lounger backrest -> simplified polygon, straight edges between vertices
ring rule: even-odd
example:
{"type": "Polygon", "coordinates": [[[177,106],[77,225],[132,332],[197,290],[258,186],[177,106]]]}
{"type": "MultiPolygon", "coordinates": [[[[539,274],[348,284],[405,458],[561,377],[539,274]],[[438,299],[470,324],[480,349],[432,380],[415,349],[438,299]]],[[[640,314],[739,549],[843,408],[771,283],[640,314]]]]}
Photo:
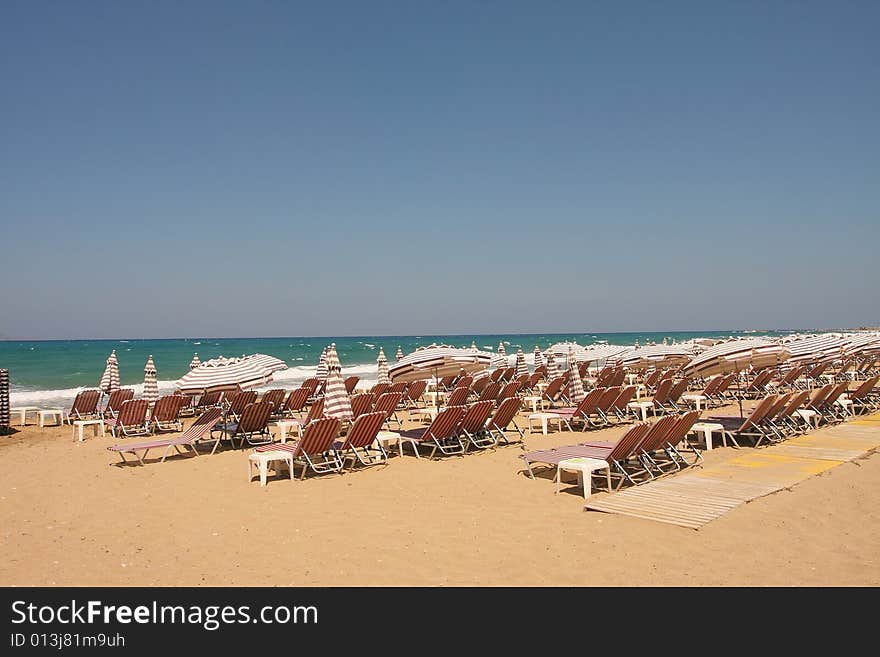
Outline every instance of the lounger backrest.
{"type": "Polygon", "coordinates": [[[644,385],[649,388],[654,386],[660,378],[664,371],[661,367],[657,369],[654,369],[646,375],[644,381],[644,385]]]}
{"type": "Polygon", "coordinates": [[[637,449],[642,450],[649,453],[657,449],[667,441],[675,424],[679,421],[680,417],[673,413],[664,416],[652,424],[637,449]]]}
{"type": "Polygon", "coordinates": [[[279,409],[284,401],[286,391],[281,388],[277,389],[272,389],[263,394],[261,401],[271,402],[273,405],[273,409],[279,409]]]}
{"type": "Polygon", "coordinates": [[[410,383],[406,390],[406,399],[415,402],[421,398],[427,387],[427,380],[418,380],[410,383]]]}
{"type": "Polygon", "coordinates": [[[831,392],[824,402],[825,404],[830,405],[834,403],[846,390],[848,386],[848,382],[843,382],[833,387],[831,392]]]}
{"type": "Polygon", "coordinates": [[[433,437],[437,441],[452,437],[458,426],[460,420],[465,412],[465,406],[449,406],[439,413],[432,422],[423,435],[425,439],[433,437]]]}
{"type": "Polygon", "coordinates": [[[176,395],[166,395],[157,400],[152,412],[152,420],[160,422],[173,422],[178,419],[180,408],[180,398],[176,395]]]}
{"type": "Polygon", "coordinates": [[[504,373],[504,368],[500,368],[493,371],[490,375],[490,381],[494,383],[495,382],[499,382],[501,378],[504,373]]]}
{"type": "Polygon", "coordinates": [[[613,374],[614,368],[606,365],[601,369],[597,375],[595,383],[596,387],[607,387],[606,383],[613,374]]]}
{"type": "Polygon", "coordinates": [[[671,428],[664,440],[663,445],[669,445],[674,447],[682,441],[700,417],[702,411],[694,410],[686,412],[680,416],[676,422],[671,428]]]}
{"type": "Polygon", "coordinates": [[[536,370],[530,377],[526,385],[530,389],[535,387],[542,377],[542,373],[536,370]]]}
{"type": "Polygon", "coordinates": [[[291,391],[286,399],[284,407],[286,411],[293,412],[298,412],[304,409],[306,405],[311,392],[311,388],[304,387],[300,387],[291,391]]]}
{"type": "Polygon", "coordinates": [[[489,422],[489,426],[502,431],[510,424],[521,407],[522,401],[519,397],[511,397],[502,401],[495,411],[489,422]]]}
{"type": "Polygon", "coordinates": [[[850,399],[859,400],[863,398],[869,394],[880,380],[880,376],[875,376],[866,380],[855,390],[849,393],[848,392],[850,399]]]}
{"type": "Polygon", "coordinates": [[[479,401],[484,401],[488,400],[492,401],[496,400],[501,389],[501,384],[496,382],[490,382],[482,391],[479,397],[479,401]]]}
{"type": "Polygon", "coordinates": [[[201,395],[198,402],[198,406],[215,406],[219,404],[221,400],[223,393],[221,392],[208,392],[201,395]]]}
{"type": "Polygon", "coordinates": [[[800,391],[793,395],[784,409],[783,408],[782,416],[791,416],[797,409],[802,407],[807,401],[810,395],[810,391],[800,391]]]}
{"type": "Polygon", "coordinates": [[[359,376],[348,376],[344,381],[345,389],[348,394],[352,394],[356,386],[360,379],[359,376]]]}
{"type": "Polygon", "coordinates": [[[812,407],[817,407],[825,402],[835,387],[834,384],[828,384],[814,390],[810,397],[809,404],[812,407]]]}
{"type": "Polygon", "coordinates": [[[468,433],[473,434],[484,428],[494,406],[492,400],[487,400],[472,404],[463,415],[459,424],[459,429],[468,433]]]}
{"type": "Polygon", "coordinates": [[[440,379],[439,383],[439,387],[442,389],[449,390],[454,383],[456,378],[453,374],[452,376],[445,376],[440,379]]]}
{"type": "Polygon", "coordinates": [[[305,422],[307,424],[322,417],[323,415],[324,403],[324,399],[323,397],[316,400],[310,407],[306,417],[305,422]]]}
{"type": "Polygon", "coordinates": [[[109,410],[118,411],[122,403],[128,400],[133,399],[134,395],[134,390],[129,388],[121,388],[111,392],[107,404],[107,409],[109,410]]]}
{"type": "Polygon", "coordinates": [[[608,412],[621,392],[621,386],[613,386],[605,389],[605,390],[597,403],[597,409],[603,412],[608,412]]]}
{"type": "Polygon", "coordinates": [[[555,402],[558,396],[561,391],[565,381],[564,377],[560,376],[551,380],[543,392],[543,396],[555,402]]]}
{"type": "Polygon", "coordinates": [[[769,407],[765,417],[767,420],[771,420],[777,417],[787,406],[793,396],[795,396],[795,393],[783,393],[785,394],[780,394],[774,404],[769,407]]]}
{"type": "Polygon", "coordinates": [[[310,377],[303,381],[301,386],[310,390],[310,394],[314,392],[317,388],[320,382],[320,380],[316,377],[310,377]]]}
{"type": "Polygon", "coordinates": [[[612,409],[622,410],[626,408],[627,404],[633,399],[637,391],[637,387],[634,385],[630,385],[622,388],[618,396],[616,397],[611,406],[612,409]]]}
{"type": "Polygon", "coordinates": [[[401,400],[403,395],[401,392],[386,392],[379,397],[375,402],[373,410],[383,412],[387,418],[393,414],[401,400]]]}
{"type": "Polygon", "coordinates": [[[674,416],[666,416],[653,425],[646,422],[637,423],[630,427],[627,431],[615,445],[606,458],[609,462],[613,460],[622,461],[637,451],[647,435],[652,428],[661,422],[674,416]]]}
{"type": "Polygon", "coordinates": [[[594,388],[588,392],[577,406],[575,412],[576,415],[588,416],[597,411],[601,398],[607,390],[607,388],[594,388]]]}
{"type": "Polygon", "coordinates": [[[124,427],[141,425],[145,424],[149,403],[146,399],[126,400],[121,406],[117,418],[117,424],[124,427]]]}
{"type": "Polygon", "coordinates": [[[535,369],[534,375],[535,374],[540,375],[541,378],[546,377],[548,370],[548,369],[546,365],[542,365],[535,369]]]}
{"type": "Polygon", "coordinates": [[[671,389],[669,393],[669,401],[673,402],[677,402],[680,398],[683,393],[688,389],[689,382],[689,378],[683,378],[676,383],[671,389]]]}
{"type": "Polygon", "coordinates": [[[236,433],[249,433],[261,431],[267,427],[268,423],[273,407],[271,402],[252,402],[245,407],[237,424],[236,433]]]}
{"type": "Polygon", "coordinates": [[[390,383],[377,383],[370,388],[369,392],[376,396],[376,398],[387,391],[390,387],[390,383]]]}
{"type": "Polygon", "coordinates": [[[242,413],[247,405],[255,402],[256,400],[257,392],[250,390],[252,391],[241,391],[233,395],[230,403],[229,412],[238,415],[242,413]]]}
{"type": "Polygon", "coordinates": [[[778,395],[772,394],[763,398],[758,404],[748,417],[746,417],[737,431],[742,432],[753,426],[760,424],[765,418],[769,409],[773,406],[777,399],[778,395]]]}
{"type": "Polygon", "coordinates": [[[504,381],[508,381],[512,380],[515,374],[515,367],[508,367],[504,372],[502,378],[504,381]]]}
{"type": "Polygon", "coordinates": [[[492,384],[488,376],[481,376],[476,378],[471,386],[471,391],[477,395],[481,395],[486,388],[492,384]]]}
{"type": "Polygon", "coordinates": [[[516,377],[515,381],[519,388],[526,386],[530,378],[530,374],[526,373],[516,377]]]}
{"type": "Polygon", "coordinates": [[[390,388],[385,392],[399,392],[405,394],[407,390],[409,384],[406,382],[397,382],[399,383],[392,384],[390,388]]]}
{"type": "Polygon", "coordinates": [[[101,390],[83,390],[78,393],[75,398],[71,410],[71,414],[88,415],[93,414],[97,412],[97,407],[101,394],[101,390]]]}
{"type": "Polygon", "coordinates": [[[333,417],[328,417],[314,421],[306,427],[302,439],[298,442],[294,457],[299,453],[304,453],[310,455],[319,454],[328,451],[332,446],[338,435],[340,423],[339,418],[333,417]]]}
{"type": "Polygon", "coordinates": [[[663,378],[657,385],[653,398],[655,404],[665,404],[668,400],[669,394],[673,385],[673,378],[663,378]]]}
{"type": "Polygon", "coordinates": [[[732,373],[724,376],[719,384],[718,388],[714,394],[720,394],[726,391],[732,384],[736,378],[736,373],[732,373]]]}
{"type": "Polygon", "coordinates": [[[717,394],[720,385],[724,377],[722,376],[716,376],[707,382],[701,394],[708,397],[709,396],[717,394]]]}
{"type": "Polygon", "coordinates": [[[351,397],[351,408],[354,419],[362,415],[370,412],[372,407],[373,397],[372,393],[363,393],[351,397]]]}
{"type": "Polygon", "coordinates": [[[469,388],[457,387],[449,394],[445,406],[459,406],[465,404],[469,395],[469,388]]]}
{"type": "Polygon", "coordinates": [[[814,366],[807,375],[809,377],[814,379],[818,377],[825,372],[829,365],[829,362],[821,362],[814,366]]]}
{"type": "Polygon", "coordinates": [[[186,439],[191,442],[199,439],[218,422],[222,415],[222,410],[219,408],[210,408],[199,416],[181,435],[181,439],[186,439]]]}
{"type": "Polygon", "coordinates": [[[612,386],[621,386],[625,380],[626,370],[621,367],[616,369],[609,383],[612,386]]]}
{"type": "Polygon", "coordinates": [[[358,415],[347,434],[343,446],[343,450],[350,447],[359,448],[369,447],[374,441],[386,419],[386,415],[381,412],[370,412],[358,415]]]}
{"type": "Polygon", "coordinates": [[[501,389],[496,398],[496,401],[500,402],[502,400],[511,397],[516,396],[519,389],[519,383],[515,381],[504,385],[501,389]]]}

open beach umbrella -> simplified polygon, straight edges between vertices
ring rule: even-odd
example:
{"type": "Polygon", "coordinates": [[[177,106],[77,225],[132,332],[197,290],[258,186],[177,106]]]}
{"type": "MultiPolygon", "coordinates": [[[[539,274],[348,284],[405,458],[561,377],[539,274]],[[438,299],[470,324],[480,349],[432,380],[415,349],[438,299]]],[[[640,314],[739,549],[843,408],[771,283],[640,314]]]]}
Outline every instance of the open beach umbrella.
{"type": "Polygon", "coordinates": [[[197,353],[194,353],[194,356],[189,365],[190,369],[194,369],[200,365],[201,363],[197,353]]]}
{"type": "Polygon", "coordinates": [[[847,336],[847,344],[844,350],[846,356],[866,356],[876,354],[880,355],[880,334],[860,334],[847,336]]]}
{"type": "Polygon", "coordinates": [[[420,347],[402,358],[394,365],[389,368],[389,377],[394,382],[404,382],[457,375],[461,373],[472,374],[488,368],[491,363],[491,355],[486,352],[474,352],[469,349],[465,349],[444,345],[433,345],[420,347]]]}
{"type": "Polygon", "coordinates": [[[144,369],[145,376],[144,379],[144,387],[142,395],[143,399],[147,400],[149,404],[154,404],[159,397],[157,382],[157,373],[152,354],[150,355],[144,369]]]}
{"type": "Polygon", "coordinates": [[[705,378],[709,376],[738,372],[751,368],[757,369],[778,365],[787,360],[790,354],[786,346],[763,338],[746,338],[732,340],[718,344],[693,357],[682,369],[683,376],[705,378]]]}
{"type": "Polygon", "coordinates": [[[378,383],[390,383],[390,380],[388,367],[388,363],[383,350],[380,346],[377,359],[378,369],[378,383]]]}
{"type": "Polygon", "coordinates": [[[286,364],[279,359],[262,354],[256,354],[239,358],[228,358],[220,357],[203,362],[198,367],[191,370],[175,383],[181,392],[192,394],[254,388],[271,382],[274,371],[287,368],[286,364]]]}
{"type": "Polygon", "coordinates": [[[324,395],[324,415],[338,418],[342,420],[349,420],[353,417],[350,400],[341,373],[341,366],[334,342],[327,351],[327,379],[324,395]]]}
{"type": "Polygon", "coordinates": [[[537,369],[543,365],[543,360],[541,351],[538,345],[535,345],[534,350],[534,368],[537,369]]]}
{"type": "Polygon", "coordinates": [[[316,377],[320,380],[325,380],[328,374],[327,353],[327,348],[325,347],[322,351],[316,371],[316,377]]]}
{"type": "Polygon", "coordinates": [[[668,367],[688,363],[693,357],[693,352],[679,345],[655,345],[638,347],[608,359],[608,362],[618,367],[622,366],[628,369],[645,369],[651,367],[668,367]]]}
{"type": "Polygon", "coordinates": [[[570,402],[575,405],[580,403],[583,399],[585,394],[577,363],[573,351],[569,358],[569,392],[568,394],[570,402]]]}
{"type": "Polygon", "coordinates": [[[520,345],[517,350],[515,361],[515,369],[514,376],[518,377],[524,374],[528,375],[529,373],[527,365],[525,359],[524,353],[520,345]]]}
{"type": "Polygon", "coordinates": [[[802,363],[827,360],[839,357],[843,354],[848,342],[841,334],[828,333],[819,335],[783,342],[784,347],[790,352],[790,356],[785,366],[802,363]]]}
{"type": "Polygon", "coordinates": [[[100,381],[100,389],[105,393],[109,394],[120,387],[119,378],[118,363],[114,348],[106,361],[106,366],[100,381]]]}
{"type": "Polygon", "coordinates": [[[498,346],[497,353],[501,355],[506,357],[506,350],[504,346],[503,341],[500,341],[498,346]]]}
{"type": "Polygon", "coordinates": [[[404,355],[400,346],[398,346],[395,359],[398,361],[402,359],[404,355]]]}
{"type": "Polygon", "coordinates": [[[613,345],[601,344],[581,348],[574,351],[574,357],[577,362],[585,362],[590,363],[604,361],[621,355],[633,350],[633,347],[625,345],[613,345]]]}

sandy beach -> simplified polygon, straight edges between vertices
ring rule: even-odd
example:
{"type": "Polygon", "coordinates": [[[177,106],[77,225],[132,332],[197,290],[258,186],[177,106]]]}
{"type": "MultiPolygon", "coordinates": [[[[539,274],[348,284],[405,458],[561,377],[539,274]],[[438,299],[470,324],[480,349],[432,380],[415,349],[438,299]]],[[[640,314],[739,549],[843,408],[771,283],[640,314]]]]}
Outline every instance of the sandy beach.
{"type": "MultiPolygon", "coordinates": [[[[748,502],[696,530],[625,516],[584,510],[579,487],[567,484],[557,496],[549,474],[531,481],[524,473],[520,447],[514,445],[435,461],[393,456],[387,466],[294,481],[270,476],[267,487],[247,478],[247,451],[227,449],[214,455],[170,457],[165,463],[117,467],[118,457],[105,449],[115,439],[88,436],[83,443],[71,441],[71,427],[24,427],[0,440],[0,541],[5,557],[0,563],[0,585],[7,586],[393,586],[877,586],[880,582],[876,545],[880,544],[880,458],[873,452],[776,493],[748,502]]],[[[526,436],[527,449],[576,443],[588,435],[567,431],[526,436]]],[[[751,450],[719,447],[704,455],[706,468],[751,450]]],[[[618,427],[588,432],[591,440],[617,440],[625,429],[618,427]]]]}

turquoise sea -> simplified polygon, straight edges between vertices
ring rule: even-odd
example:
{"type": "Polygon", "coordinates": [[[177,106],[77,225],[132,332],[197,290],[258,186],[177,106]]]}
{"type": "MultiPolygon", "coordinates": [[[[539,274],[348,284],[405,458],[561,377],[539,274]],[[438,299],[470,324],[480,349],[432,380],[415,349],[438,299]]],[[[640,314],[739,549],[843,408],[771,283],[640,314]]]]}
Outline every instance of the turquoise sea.
{"type": "Polygon", "coordinates": [[[0,341],[0,367],[10,370],[12,405],[54,406],[68,404],[80,389],[98,386],[110,350],[116,350],[122,385],[134,387],[140,394],[147,358],[152,355],[157,368],[160,392],[171,392],[176,380],[186,373],[194,353],[203,361],[219,356],[229,357],[255,353],[264,353],[283,359],[290,369],[277,372],[270,387],[294,388],[305,378],[313,376],[322,348],[335,342],[345,376],[358,375],[364,381],[375,381],[377,377],[376,360],[379,348],[383,348],[389,364],[393,364],[398,347],[406,354],[423,345],[434,343],[468,347],[474,341],[480,350],[496,351],[502,341],[512,364],[518,346],[522,347],[530,365],[535,344],[544,350],[551,344],[562,341],[575,341],[582,345],[598,343],[625,344],[686,340],[698,337],[721,338],[743,335],[785,335],[796,330],[784,331],[724,331],[613,333],[568,333],[334,337],[210,338],[25,341],[0,341]]]}

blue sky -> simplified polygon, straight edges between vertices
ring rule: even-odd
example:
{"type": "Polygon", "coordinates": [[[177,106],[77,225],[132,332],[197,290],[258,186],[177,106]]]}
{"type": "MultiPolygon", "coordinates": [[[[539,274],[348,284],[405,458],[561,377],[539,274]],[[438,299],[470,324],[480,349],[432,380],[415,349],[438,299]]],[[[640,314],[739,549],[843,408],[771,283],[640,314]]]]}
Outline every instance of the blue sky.
{"type": "Polygon", "coordinates": [[[0,336],[37,338],[310,335],[839,327],[880,324],[877,255],[880,244],[880,45],[876,35],[880,6],[877,2],[325,2],[6,2],[0,3],[0,225],[5,236],[0,336]]]}

